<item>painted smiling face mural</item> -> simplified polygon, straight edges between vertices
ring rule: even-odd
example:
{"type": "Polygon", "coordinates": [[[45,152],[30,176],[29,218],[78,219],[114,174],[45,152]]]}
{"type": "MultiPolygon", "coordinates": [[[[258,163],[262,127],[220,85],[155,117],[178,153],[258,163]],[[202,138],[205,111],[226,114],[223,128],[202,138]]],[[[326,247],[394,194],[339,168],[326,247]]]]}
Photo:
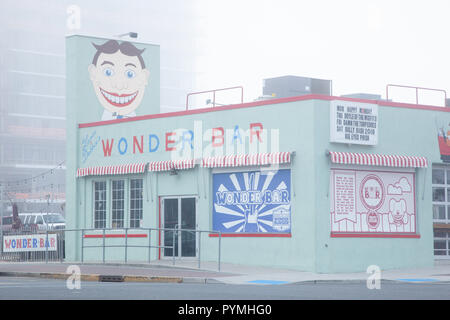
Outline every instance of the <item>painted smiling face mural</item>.
{"type": "Polygon", "coordinates": [[[94,56],[92,63],[88,68],[89,73],[95,92],[100,103],[105,109],[101,120],[110,120],[136,116],[135,110],[138,108],[144,96],[145,89],[148,83],[149,76],[149,72],[141,55],[145,49],[141,50],[137,48],[132,44],[128,42],[119,42],[114,40],[110,40],[101,45],[93,44],[97,51],[94,56]]]}

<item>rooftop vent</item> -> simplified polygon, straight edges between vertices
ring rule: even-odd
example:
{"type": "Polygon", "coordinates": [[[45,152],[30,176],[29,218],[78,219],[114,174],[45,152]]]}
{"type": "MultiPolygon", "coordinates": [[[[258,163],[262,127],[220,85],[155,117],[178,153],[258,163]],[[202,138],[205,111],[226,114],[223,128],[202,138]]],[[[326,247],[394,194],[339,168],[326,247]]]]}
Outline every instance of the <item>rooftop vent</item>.
{"type": "Polygon", "coordinates": [[[377,101],[382,99],[381,95],[365,93],[355,93],[353,94],[341,95],[341,97],[348,98],[362,99],[369,100],[377,100],[377,101]]]}
{"type": "Polygon", "coordinates": [[[332,89],[332,84],[331,80],[326,80],[294,76],[283,76],[279,77],[265,79],[263,85],[263,97],[284,98],[312,94],[316,94],[331,95],[332,89]]]}

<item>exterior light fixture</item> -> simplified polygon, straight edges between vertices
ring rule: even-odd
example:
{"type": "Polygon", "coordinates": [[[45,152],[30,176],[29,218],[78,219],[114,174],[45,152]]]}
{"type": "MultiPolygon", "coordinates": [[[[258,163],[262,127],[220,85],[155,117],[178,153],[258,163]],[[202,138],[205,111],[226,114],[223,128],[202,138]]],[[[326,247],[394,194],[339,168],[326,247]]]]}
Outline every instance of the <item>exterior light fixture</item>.
{"type": "Polygon", "coordinates": [[[136,38],[138,37],[138,33],[134,32],[129,32],[115,36],[120,38],[125,37],[127,36],[131,38],[136,38]]]}

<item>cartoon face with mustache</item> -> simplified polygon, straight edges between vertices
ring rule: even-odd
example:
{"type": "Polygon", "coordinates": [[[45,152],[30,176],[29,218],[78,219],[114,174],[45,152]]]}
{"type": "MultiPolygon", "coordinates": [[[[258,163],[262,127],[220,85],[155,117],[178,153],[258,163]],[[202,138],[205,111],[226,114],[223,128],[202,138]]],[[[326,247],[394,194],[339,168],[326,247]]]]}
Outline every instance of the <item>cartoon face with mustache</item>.
{"type": "Polygon", "coordinates": [[[147,83],[148,85],[149,72],[141,55],[145,49],[141,50],[137,49],[134,45],[128,42],[124,42],[120,43],[114,40],[110,40],[102,45],[93,44],[97,51],[93,59],[92,63],[88,68],[89,74],[97,97],[104,109],[102,120],[110,120],[136,116],[135,111],[142,101],[147,83]]]}

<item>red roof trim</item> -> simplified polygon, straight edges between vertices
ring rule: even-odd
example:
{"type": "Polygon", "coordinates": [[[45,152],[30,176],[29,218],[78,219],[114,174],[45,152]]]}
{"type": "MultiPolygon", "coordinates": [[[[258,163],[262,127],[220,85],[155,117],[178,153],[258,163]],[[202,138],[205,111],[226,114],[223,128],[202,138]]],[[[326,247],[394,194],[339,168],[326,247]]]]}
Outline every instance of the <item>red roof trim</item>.
{"type": "Polygon", "coordinates": [[[95,122],[78,124],[78,128],[83,128],[107,125],[112,124],[144,120],[182,116],[229,110],[262,106],[267,105],[300,101],[311,100],[322,100],[327,101],[336,100],[377,104],[382,106],[417,109],[446,112],[450,112],[450,108],[422,105],[410,104],[393,102],[381,100],[373,100],[339,97],[323,95],[311,94],[312,95],[307,95],[284,98],[266,100],[233,105],[215,107],[184,111],[165,113],[146,115],[128,118],[95,122]]]}

